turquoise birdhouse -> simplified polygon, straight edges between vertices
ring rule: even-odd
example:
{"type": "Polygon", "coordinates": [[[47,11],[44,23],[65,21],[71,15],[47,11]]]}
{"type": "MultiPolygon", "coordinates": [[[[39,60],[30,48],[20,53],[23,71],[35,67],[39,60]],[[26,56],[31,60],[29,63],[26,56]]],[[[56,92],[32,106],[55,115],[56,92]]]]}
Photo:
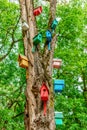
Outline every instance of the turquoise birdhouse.
{"type": "Polygon", "coordinates": [[[58,125],[62,125],[63,123],[62,119],[55,119],[55,124],[58,125]]]}
{"type": "Polygon", "coordinates": [[[64,88],[65,84],[64,80],[60,79],[56,79],[55,81],[54,79],[54,91],[57,92],[62,92],[63,88],[64,88]]]}
{"type": "Polygon", "coordinates": [[[61,112],[55,111],[55,118],[62,119],[63,117],[63,112],[61,112]]]}
{"type": "Polygon", "coordinates": [[[36,35],[33,39],[33,44],[36,45],[38,45],[41,41],[42,43],[42,34],[40,33],[36,35]]]}
{"type": "Polygon", "coordinates": [[[63,117],[63,113],[61,112],[56,111],[55,114],[55,124],[58,125],[62,125],[63,123],[62,119],[63,117]]]}
{"type": "Polygon", "coordinates": [[[55,19],[54,19],[51,25],[51,30],[52,28],[53,32],[58,24],[58,22],[57,18],[55,19]]]}

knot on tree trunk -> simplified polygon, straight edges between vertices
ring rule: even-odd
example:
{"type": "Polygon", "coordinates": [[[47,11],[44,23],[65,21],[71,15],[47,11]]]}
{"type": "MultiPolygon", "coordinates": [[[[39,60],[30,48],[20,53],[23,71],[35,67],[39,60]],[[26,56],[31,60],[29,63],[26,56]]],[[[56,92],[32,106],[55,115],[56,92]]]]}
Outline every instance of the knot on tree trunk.
{"type": "Polygon", "coordinates": [[[32,126],[31,130],[38,130],[36,129],[41,130],[44,128],[45,130],[45,128],[50,129],[48,128],[50,123],[49,120],[48,116],[44,116],[44,115],[39,114],[35,117],[37,118],[32,122],[32,126]]]}

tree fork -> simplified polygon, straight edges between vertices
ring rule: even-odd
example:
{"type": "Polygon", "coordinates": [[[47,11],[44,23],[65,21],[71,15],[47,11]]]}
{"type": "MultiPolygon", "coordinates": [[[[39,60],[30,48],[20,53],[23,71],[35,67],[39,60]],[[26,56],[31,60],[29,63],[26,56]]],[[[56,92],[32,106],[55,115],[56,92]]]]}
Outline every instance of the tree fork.
{"type": "MultiPolygon", "coordinates": [[[[36,20],[33,14],[33,12],[34,4],[32,0],[19,0],[20,4],[21,21],[23,24],[24,20],[29,25],[29,29],[27,31],[23,31],[22,29],[23,38],[25,53],[29,60],[29,66],[27,70],[26,68],[26,73],[29,75],[26,80],[27,84],[26,91],[26,98],[25,117],[25,129],[28,130],[53,130],[55,129],[54,114],[54,105],[53,96],[52,77],[52,63],[54,48],[56,40],[56,34],[53,38],[51,45],[52,50],[49,52],[46,45],[44,48],[43,54],[40,54],[40,47],[38,44],[37,49],[33,55],[32,51],[33,43],[33,38],[37,33],[36,24],[36,20]],[[43,82],[45,82],[48,87],[50,93],[49,94],[49,100],[47,104],[47,113],[45,117],[43,114],[43,104],[40,98],[40,88],[43,82]]],[[[50,0],[50,10],[49,27],[50,27],[52,21],[55,17],[56,5],[56,0],[50,0]]]]}

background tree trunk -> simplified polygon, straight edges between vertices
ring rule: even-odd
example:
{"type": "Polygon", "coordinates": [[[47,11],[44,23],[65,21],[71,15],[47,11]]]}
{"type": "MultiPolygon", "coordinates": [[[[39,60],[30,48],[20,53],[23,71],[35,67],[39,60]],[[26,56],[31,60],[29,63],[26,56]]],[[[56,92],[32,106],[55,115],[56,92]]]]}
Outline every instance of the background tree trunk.
{"type": "MultiPolygon", "coordinates": [[[[21,18],[22,24],[25,20],[26,23],[28,23],[29,27],[28,31],[23,31],[22,29],[23,35],[24,47],[25,51],[25,55],[28,57],[29,61],[29,66],[26,72],[27,77],[26,78],[27,85],[26,90],[26,98],[25,117],[25,126],[26,130],[53,130],[55,129],[54,114],[54,101],[53,94],[52,75],[52,63],[54,48],[56,40],[56,35],[54,35],[51,44],[51,51],[49,51],[46,44],[45,44],[43,53],[40,52],[40,47],[38,44],[36,52],[34,53],[32,53],[33,42],[33,38],[37,33],[36,24],[36,20],[33,14],[34,4],[33,0],[20,0],[20,4],[21,18]],[[40,97],[40,87],[41,87],[43,82],[45,82],[49,90],[49,99],[47,103],[47,113],[45,117],[43,114],[43,104],[40,97]]],[[[49,30],[53,19],[55,18],[56,4],[56,0],[50,0],[50,13],[49,24],[48,23],[49,30]]]]}

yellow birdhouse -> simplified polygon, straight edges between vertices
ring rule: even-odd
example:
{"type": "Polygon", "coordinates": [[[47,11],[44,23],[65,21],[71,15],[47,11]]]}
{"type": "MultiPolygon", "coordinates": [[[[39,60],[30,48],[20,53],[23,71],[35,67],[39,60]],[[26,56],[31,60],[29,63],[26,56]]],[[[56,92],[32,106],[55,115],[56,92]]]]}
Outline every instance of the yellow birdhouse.
{"type": "Polygon", "coordinates": [[[19,54],[18,58],[19,64],[20,67],[24,68],[28,68],[28,58],[27,57],[20,54],[19,54]]]}

